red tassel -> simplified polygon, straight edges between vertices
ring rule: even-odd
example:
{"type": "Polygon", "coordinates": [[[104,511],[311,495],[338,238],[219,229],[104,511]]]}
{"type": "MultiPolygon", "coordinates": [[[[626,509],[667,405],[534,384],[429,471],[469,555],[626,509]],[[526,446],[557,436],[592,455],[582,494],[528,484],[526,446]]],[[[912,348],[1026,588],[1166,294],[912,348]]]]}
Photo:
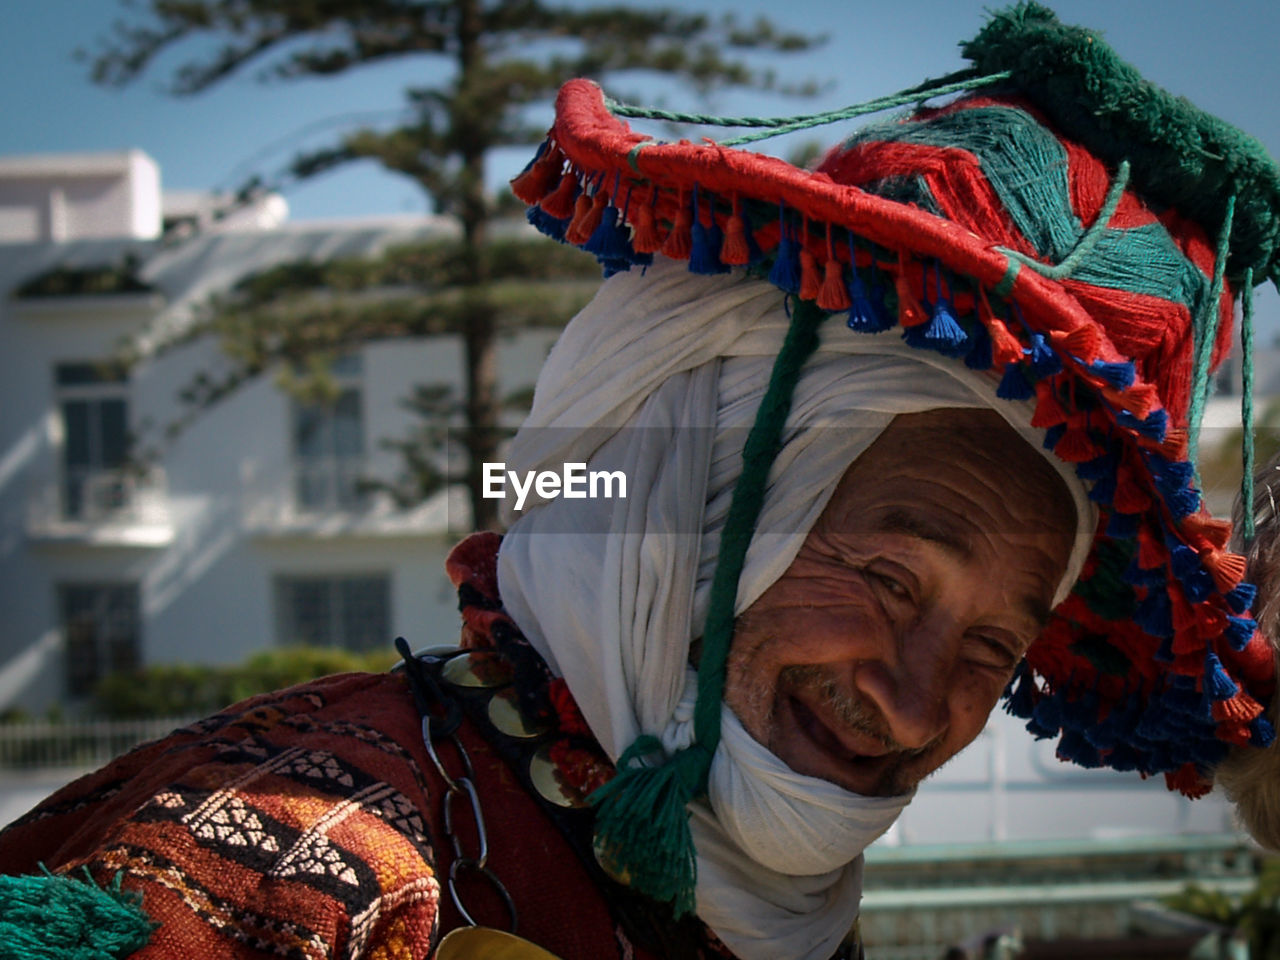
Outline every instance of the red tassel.
{"type": "Polygon", "coordinates": [[[1237,746],[1245,746],[1249,744],[1252,738],[1252,733],[1247,724],[1240,724],[1233,722],[1225,722],[1219,724],[1215,729],[1215,739],[1237,746]]]}
{"type": "Polygon", "coordinates": [[[801,282],[799,296],[802,300],[816,301],[820,293],[822,285],[819,275],[816,259],[806,246],[802,246],[799,255],[801,267],[801,282]]]}
{"type": "Polygon", "coordinates": [[[1076,357],[1085,363],[1091,363],[1096,357],[1101,344],[1101,336],[1096,326],[1085,323],[1070,331],[1053,330],[1048,335],[1058,353],[1076,357]]]}
{"type": "Polygon", "coordinates": [[[1189,543],[1202,550],[1224,550],[1230,538],[1231,526],[1229,521],[1217,519],[1205,512],[1187,515],[1181,522],[1181,530],[1189,543]]]}
{"type": "Polygon", "coordinates": [[[559,219],[565,219],[571,217],[575,211],[575,199],[577,195],[579,186],[578,176],[571,170],[563,176],[555,190],[546,196],[540,203],[541,208],[550,215],[559,219]]]}
{"type": "Polygon", "coordinates": [[[1150,527],[1145,524],[1138,529],[1138,560],[1140,569],[1151,570],[1163,566],[1168,560],[1167,550],[1160,538],[1151,532],[1150,527]]]}
{"type": "Polygon", "coordinates": [[[1185,764],[1175,772],[1164,774],[1169,790],[1177,790],[1189,798],[1194,799],[1204,796],[1212,790],[1212,781],[1203,779],[1196,769],[1195,764],[1190,762],[1185,764]]]}
{"type": "Polygon", "coordinates": [[[1055,455],[1061,460],[1071,463],[1079,463],[1094,459],[1104,452],[1091,438],[1086,430],[1081,428],[1068,428],[1053,449],[1055,455]]]}
{"type": "Polygon", "coordinates": [[[688,259],[692,251],[692,233],[693,217],[691,208],[684,202],[684,198],[682,194],[675,222],[660,251],[666,256],[672,259],[688,259]]]}
{"type": "Polygon", "coordinates": [[[985,291],[979,288],[979,319],[986,327],[992,342],[993,365],[997,368],[1002,368],[1009,363],[1017,362],[1023,357],[1022,345],[1010,332],[1004,322],[995,316],[989,304],[985,291]]]}
{"type": "Polygon", "coordinates": [[[720,253],[720,260],[727,265],[745,265],[750,262],[750,251],[746,234],[746,226],[736,195],[733,204],[733,211],[726,224],[725,233],[720,253]]]}
{"type": "Polygon", "coordinates": [[[827,261],[824,270],[824,278],[817,299],[817,305],[823,309],[833,312],[840,312],[849,310],[851,306],[851,300],[843,276],[842,263],[834,258],[827,261]]]}
{"type": "Polygon", "coordinates": [[[582,227],[590,218],[593,205],[592,199],[585,191],[577,197],[571,222],[566,229],[565,239],[569,242],[575,244],[583,244],[590,237],[592,230],[586,230],[584,237],[582,227]]]}
{"type": "Polygon", "coordinates": [[[1145,512],[1151,506],[1151,498],[1148,492],[1142,488],[1128,464],[1124,462],[1117,471],[1117,484],[1113,502],[1114,507],[1120,512],[1134,514],[1145,512]]]}
{"type": "Polygon", "coordinates": [[[543,153],[541,157],[526,170],[510,181],[511,190],[517,197],[530,206],[538,204],[553,188],[560,176],[564,161],[564,156],[557,147],[549,147],[543,153]]]}
{"type": "Polygon", "coordinates": [[[657,229],[652,207],[647,204],[641,204],[631,219],[634,230],[632,241],[633,248],[639,253],[656,253],[662,248],[662,239],[657,229]]]}
{"type": "Polygon", "coordinates": [[[1263,707],[1253,698],[1242,690],[1234,696],[1224,701],[1212,701],[1212,714],[1214,719],[1221,723],[1247,724],[1263,712],[1263,707]]]}
{"type": "Polygon", "coordinates": [[[1202,556],[1202,561],[1210,573],[1219,592],[1225,594],[1231,591],[1244,579],[1247,563],[1243,556],[1223,550],[1214,550],[1202,556]]]}
{"type": "Polygon", "coordinates": [[[895,279],[895,287],[898,297],[899,323],[903,328],[917,326],[928,322],[930,318],[927,312],[914,294],[913,285],[906,275],[905,264],[902,264],[902,268],[895,279]]]}
{"type": "Polygon", "coordinates": [[[1057,397],[1052,378],[1047,378],[1036,382],[1035,387],[1037,395],[1037,402],[1034,414],[1030,422],[1033,427],[1046,429],[1067,422],[1068,416],[1057,397]]]}

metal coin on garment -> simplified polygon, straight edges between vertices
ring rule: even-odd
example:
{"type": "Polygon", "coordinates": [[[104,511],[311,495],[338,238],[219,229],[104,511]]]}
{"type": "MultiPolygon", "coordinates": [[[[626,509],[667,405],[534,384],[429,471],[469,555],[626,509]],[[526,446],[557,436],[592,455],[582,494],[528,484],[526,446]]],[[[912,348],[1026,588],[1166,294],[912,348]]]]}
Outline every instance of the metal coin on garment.
{"type": "Polygon", "coordinates": [[[527,739],[537,737],[547,732],[551,728],[547,723],[540,724],[524,716],[519,707],[515,691],[510,688],[495,693],[489,703],[488,712],[489,719],[495,728],[505,735],[519,739],[527,739]]]}
{"type": "Polygon", "coordinates": [[[492,688],[504,686],[512,681],[513,671],[511,664],[498,653],[486,651],[472,651],[453,658],[446,662],[441,672],[444,679],[455,686],[473,688],[492,688]]]}
{"type": "Polygon", "coordinates": [[[434,954],[435,960],[560,960],[555,955],[528,940],[507,932],[485,927],[462,927],[452,931],[442,939],[434,954]]]}
{"type": "Polygon", "coordinates": [[[530,760],[530,779],[534,787],[543,798],[559,806],[567,808],[582,808],[588,806],[586,800],[574,788],[563,782],[556,765],[551,759],[549,746],[542,746],[530,760]]]}

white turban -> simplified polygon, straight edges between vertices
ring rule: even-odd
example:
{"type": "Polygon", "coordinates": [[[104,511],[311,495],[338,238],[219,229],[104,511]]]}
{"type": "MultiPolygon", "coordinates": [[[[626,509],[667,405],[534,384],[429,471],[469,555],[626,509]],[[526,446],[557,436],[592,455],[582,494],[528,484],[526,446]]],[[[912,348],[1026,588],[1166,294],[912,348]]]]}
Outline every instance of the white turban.
{"type": "MultiPolygon", "coordinates": [[[[499,583],[504,606],[556,675],[563,676],[597,739],[614,760],[641,734],[657,735],[670,751],[689,744],[697,679],[688,665],[690,642],[702,634],[723,525],[742,464],[741,452],[789,324],[780,290],[758,279],[690,274],[685,264],[659,258],[651,268],[615,275],[567,327],[540,373],[531,413],[506,454],[508,470],[561,472],[565,463],[585,462],[589,471],[622,471],[627,483],[627,498],[528,500],[513,521],[499,554],[499,583]]],[[[784,957],[824,959],[833,954],[856,916],[861,884],[861,851],[889,827],[911,797],[865,798],[793,771],[747,735],[728,708],[723,708],[721,741],[712,764],[709,805],[690,805],[697,858],[696,913],[744,960],[784,957]]],[[[740,614],[787,569],[847,468],[898,414],[954,407],[994,408],[1039,450],[1039,433],[1030,427],[1031,405],[996,398],[997,379],[939,354],[906,346],[897,330],[875,335],[851,332],[834,316],[820,330],[820,346],[803,368],[738,586],[735,615],[740,614]]],[[[1076,500],[1077,537],[1055,604],[1065,596],[1088,554],[1095,516],[1079,481],[1051,456],[1076,500]]]]}

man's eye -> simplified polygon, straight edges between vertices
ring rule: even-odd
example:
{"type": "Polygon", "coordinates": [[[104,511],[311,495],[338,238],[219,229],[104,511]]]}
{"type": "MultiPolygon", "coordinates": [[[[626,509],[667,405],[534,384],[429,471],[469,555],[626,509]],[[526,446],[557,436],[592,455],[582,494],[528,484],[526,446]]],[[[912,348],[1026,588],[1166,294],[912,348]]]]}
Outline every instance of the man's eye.
{"type": "Polygon", "coordinates": [[[1020,657],[1000,640],[992,637],[978,635],[971,638],[969,659],[980,666],[1003,670],[1012,670],[1020,657]]]}
{"type": "Polygon", "coordinates": [[[910,591],[906,585],[892,575],[879,571],[868,571],[869,575],[880,585],[893,596],[900,599],[910,599],[910,591]]]}

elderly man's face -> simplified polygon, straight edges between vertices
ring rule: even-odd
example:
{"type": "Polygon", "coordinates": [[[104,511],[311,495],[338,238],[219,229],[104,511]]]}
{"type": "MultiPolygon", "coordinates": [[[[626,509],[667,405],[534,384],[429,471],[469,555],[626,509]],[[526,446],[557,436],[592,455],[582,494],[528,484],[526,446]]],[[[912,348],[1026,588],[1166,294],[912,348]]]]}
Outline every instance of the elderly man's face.
{"type": "Polygon", "coordinates": [[[790,567],[738,620],[728,663],[726,699],[750,733],[796,771],[835,782],[858,794],[884,796],[904,793],[978,736],[1023,653],[1039,632],[1068,561],[1074,529],[1074,507],[1063,482],[1049,464],[992,411],[942,410],[898,416],[846,474],[790,567]]]}

